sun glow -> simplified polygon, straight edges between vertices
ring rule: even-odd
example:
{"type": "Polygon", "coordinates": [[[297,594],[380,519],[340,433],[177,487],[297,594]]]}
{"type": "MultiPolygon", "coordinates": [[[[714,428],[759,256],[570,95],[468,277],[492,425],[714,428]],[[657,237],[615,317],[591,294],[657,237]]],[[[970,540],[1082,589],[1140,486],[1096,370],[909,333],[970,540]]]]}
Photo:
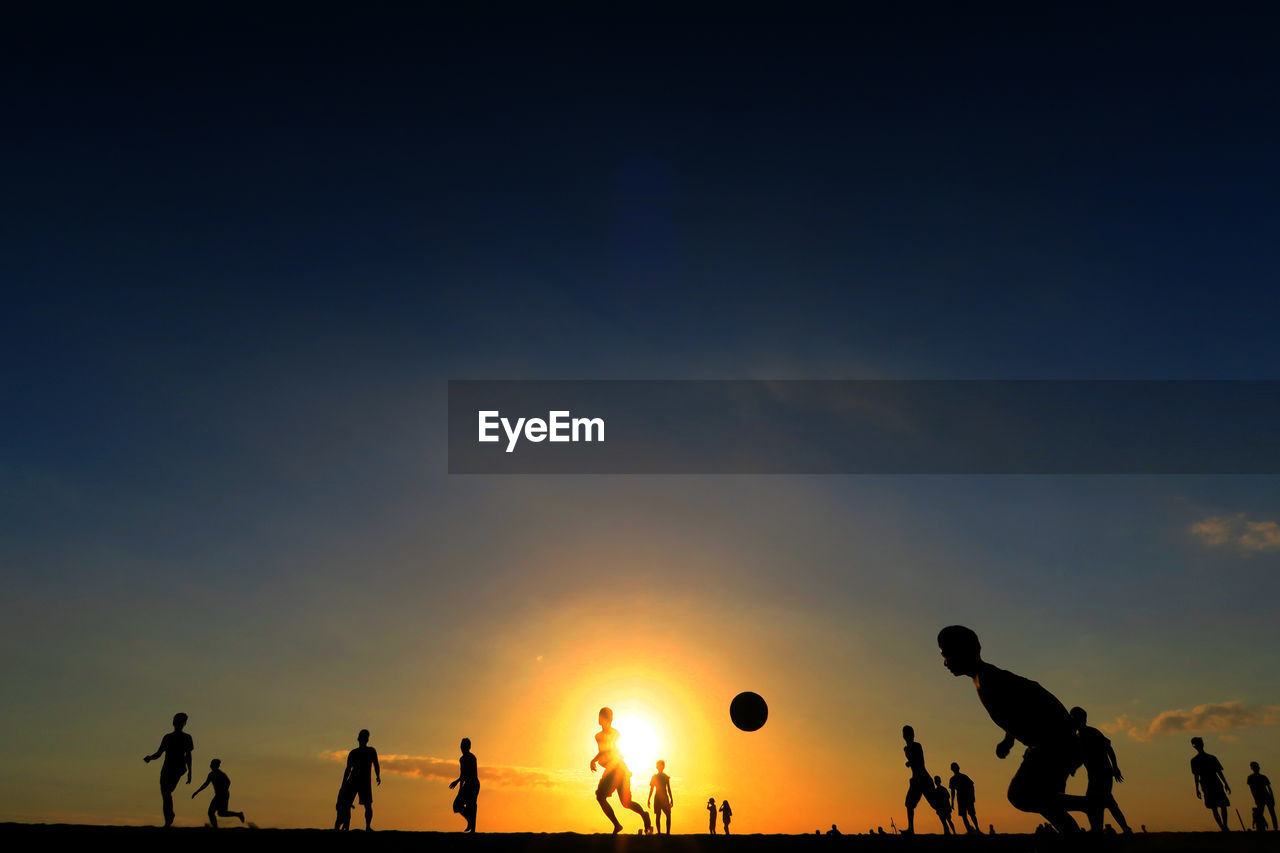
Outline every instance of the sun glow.
{"type": "Polygon", "coordinates": [[[653,773],[656,761],[661,757],[660,752],[661,746],[654,728],[644,720],[638,717],[626,717],[615,720],[614,726],[619,733],[619,748],[629,769],[636,775],[653,773]]]}

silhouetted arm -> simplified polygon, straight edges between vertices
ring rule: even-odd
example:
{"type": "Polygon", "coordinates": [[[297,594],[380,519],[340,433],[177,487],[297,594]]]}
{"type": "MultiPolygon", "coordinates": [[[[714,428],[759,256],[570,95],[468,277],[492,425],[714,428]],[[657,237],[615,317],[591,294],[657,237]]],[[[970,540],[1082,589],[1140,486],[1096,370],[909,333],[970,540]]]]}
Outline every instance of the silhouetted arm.
{"type": "Polygon", "coordinates": [[[668,807],[674,807],[674,799],[669,780],[665,785],[667,793],[667,799],[668,807]]]}
{"type": "Polygon", "coordinates": [[[1193,778],[1195,781],[1195,790],[1197,798],[1201,799],[1202,797],[1200,779],[1199,774],[1193,770],[1193,778]]]}
{"type": "Polygon", "coordinates": [[[374,749],[372,761],[377,784],[380,786],[380,767],[376,751],[374,749]]]}
{"type": "Polygon", "coordinates": [[[1216,771],[1216,774],[1221,781],[1225,790],[1228,795],[1231,791],[1230,785],[1225,778],[1224,772],[1220,769],[1216,771]]]}
{"type": "Polygon", "coordinates": [[[1123,782],[1123,776],[1120,770],[1113,746],[1108,741],[1107,748],[1107,754],[1110,760],[1114,777],[1117,782],[1123,782]]]}
{"type": "Polygon", "coordinates": [[[159,758],[164,754],[165,746],[163,739],[156,752],[150,755],[144,756],[144,763],[148,763],[159,758]]]}
{"type": "Polygon", "coordinates": [[[649,788],[648,796],[646,802],[646,806],[651,806],[653,794],[656,786],[655,780],[651,780],[649,788]]]}
{"type": "Polygon", "coordinates": [[[1007,757],[1012,749],[1015,742],[1014,736],[1010,733],[1006,732],[1004,739],[996,746],[996,754],[998,758],[1003,759],[1007,757]]]}
{"type": "Polygon", "coordinates": [[[202,784],[191,795],[193,799],[211,783],[212,777],[211,773],[202,784]]]}

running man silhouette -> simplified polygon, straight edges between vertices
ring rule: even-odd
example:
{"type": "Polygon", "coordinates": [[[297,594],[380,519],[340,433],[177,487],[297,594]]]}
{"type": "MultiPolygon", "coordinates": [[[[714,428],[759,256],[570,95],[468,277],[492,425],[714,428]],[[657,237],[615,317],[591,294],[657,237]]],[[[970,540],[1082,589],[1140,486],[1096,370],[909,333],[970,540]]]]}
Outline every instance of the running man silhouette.
{"type": "Polygon", "coordinates": [[[193,740],[191,736],[183,731],[188,719],[187,713],[178,713],[172,719],[173,731],[163,736],[160,745],[155,753],[144,757],[144,763],[148,763],[164,755],[160,776],[160,787],[165,828],[171,827],[175,816],[172,795],[185,771],[188,785],[192,780],[192,762],[193,740]]]}
{"type": "Polygon", "coordinates": [[[476,828],[477,802],[480,785],[478,774],[476,757],[471,751],[471,742],[469,738],[463,738],[460,743],[461,751],[459,777],[449,784],[451,790],[460,785],[461,787],[453,802],[453,811],[463,816],[468,823],[463,832],[474,833],[476,828]]]}
{"type": "Polygon", "coordinates": [[[733,812],[727,799],[722,801],[720,807],[721,821],[723,832],[726,836],[730,834],[730,824],[733,812]]]}
{"type": "MultiPolygon", "coordinates": [[[[358,747],[349,752],[347,760],[347,774],[344,781],[344,788],[350,793],[359,797],[359,801],[364,807],[366,831],[372,831],[373,804],[371,773],[376,777],[377,783],[380,787],[380,768],[376,750],[368,745],[370,734],[366,728],[357,733],[358,747]]],[[[349,829],[349,814],[347,825],[349,829]]]]}
{"type": "MultiPolygon", "coordinates": [[[[1269,778],[1260,772],[1260,765],[1256,760],[1250,763],[1252,773],[1246,779],[1254,800],[1256,809],[1261,816],[1264,809],[1269,811],[1272,830],[1280,829],[1280,824],[1277,824],[1274,793],[1269,778]]],[[[1261,828],[1265,829],[1265,817],[1261,822],[1261,828]]]]}
{"type": "Polygon", "coordinates": [[[707,809],[709,813],[709,832],[712,836],[716,834],[717,808],[714,798],[709,798],[707,804],[707,809]]]}
{"type": "Polygon", "coordinates": [[[933,781],[933,787],[929,794],[929,801],[943,824],[943,835],[955,835],[956,831],[951,816],[952,807],[950,794],[939,776],[934,776],[933,781]]]}
{"type": "Polygon", "coordinates": [[[1214,818],[1220,829],[1225,832],[1229,830],[1228,812],[1230,787],[1224,776],[1222,766],[1216,757],[1204,751],[1204,740],[1198,736],[1192,738],[1191,742],[1197,753],[1191,760],[1191,768],[1195,781],[1197,798],[1203,799],[1205,806],[1213,812],[1214,818]]]}
{"type": "Polygon", "coordinates": [[[908,822],[907,828],[901,831],[905,834],[913,834],[915,809],[922,797],[932,806],[931,794],[934,788],[933,778],[926,769],[922,745],[915,741],[914,727],[906,724],[901,731],[905,742],[904,751],[906,758],[905,766],[912,771],[905,800],[908,822]]]}
{"type": "Polygon", "coordinates": [[[1113,782],[1123,782],[1123,776],[1119,768],[1111,741],[1100,730],[1087,725],[1087,712],[1078,706],[1071,709],[1070,714],[1076,726],[1083,761],[1088,781],[1086,795],[1088,802],[1087,814],[1092,832],[1102,832],[1105,811],[1109,809],[1124,833],[1133,833],[1115,799],[1113,792],[1113,782]]]}
{"type": "Polygon", "coordinates": [[[612,727],[613,713],[609,707],[602,707],[597,718],[602,729],[594,736],[599,750],[589,765],[591,772],[595,773],[599,764],[603,769],[602,778],[597,788],[596,797],[601,809],[614,825],[613,834],[619,833],[622,828],[607,800],[616,791],[622,806],[639,814],[643,818],[645,834],[652,834],[652,829],[649,814],[642,806],[632,800],[631,791],[631,774],[618,747],[620,733],[612,727]]]}
{"type": "Polygon", "coordinates": [[[655,830],[658,834],[662,834],[662,815],[666,814],[667,834],[671,834],[671,809],[673,805],[673,799],[670,783],[670,778],[665,772],[665,760],[660,760],[655,763],[657,772],[652,776],[649,788],[649,795],[646,804],[651,806],[654,811],[655,830]]]}
{"type": "Polygon", "coordinates": [[[229,796],[230,780],[228,776],[220,770],[220,759],[215,758],[210,763],[210,772],[203,784],[192,793],[192,800],[206,787],[212,785],[214,793],[208,808],[208,817],[211,828],[217,829],[217,817],[237,817],[243,825],[245,821],[244,812],[234,812],[229,810],[229,796]]]}
{"type": "Polygon", "coordinates": [[[1080,829],[1067,810],[1085,810],[1087,799],[1065,795],[1066,779],[1078,765],[1078,746],[1073,723],[1064,705],[1050,692],[1036,682],[998,668],[982,659],[979,638],[975,632],[964,626],[953,625],[943,629],[937,636],[945,667],[956,676],[966,676],[972,679],[981,702],[994,723],[1006,733],[996,748],[997,758],[1007,758],[1016,740],[1026,746],[1021,764],[1010,783],[1007,797],[1013,806],[1022,811],[1040,813],[1059,832],[1073,832],[1080,829]]]}
{"type": "Polygon", "coordinates": [[[960,815],[967,832],[981,834],[976,816],[975,805],[975,788],[971,778],[960,772],[959,764],[954,762],[949,766],[953,773],[949,781],[949,788],[953,807],[960,815]]]}

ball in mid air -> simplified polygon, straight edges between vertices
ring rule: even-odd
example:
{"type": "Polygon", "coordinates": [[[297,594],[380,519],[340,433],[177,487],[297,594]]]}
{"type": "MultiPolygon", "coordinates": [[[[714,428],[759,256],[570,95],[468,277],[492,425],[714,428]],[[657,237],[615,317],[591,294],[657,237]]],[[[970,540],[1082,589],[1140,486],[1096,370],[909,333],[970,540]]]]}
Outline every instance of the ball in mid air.
{"type": "Polygon", "coordinates": [[[759,730],[765,723],[768,716],[768,707],[764,700],[759,694],[748,691],[737,694],[732,701],[730,707],[730,717],[735,726],[741,730],[749,732],[759,730]]]}

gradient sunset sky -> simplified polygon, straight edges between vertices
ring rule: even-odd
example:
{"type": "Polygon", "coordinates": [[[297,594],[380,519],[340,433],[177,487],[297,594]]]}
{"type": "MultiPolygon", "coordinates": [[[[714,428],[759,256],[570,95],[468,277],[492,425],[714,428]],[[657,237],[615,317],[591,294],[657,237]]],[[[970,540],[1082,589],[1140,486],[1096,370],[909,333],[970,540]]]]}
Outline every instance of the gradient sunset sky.
{"type": "MultiPolygon", "coordinates": [[[[1115,792],[1131,823],[1155,829],[1211,829],[1188,772],[1193,732],[1220,758],[1243,811],[1249,760],[1279,779],[1280,497],[1276,477],[475,477],[446,475],[445,394],[447,379],[1279,379],[1280,171],[1272,20],[1241,12],[1202,18],[1171,5],[967,17],[957,5],[858,5],[837,18],[800,12],[522,11],[282,11],[182,4],[171,8],[6,10],[1,54],[8,132],[0,136],[4,188],[0,533],[1,820],[158,823],[157,767],[143,765],[178,710],[189,713],[198,784],[215,756],[233,780],[232,804],[260,826],[330,826],[344,755],[364,727],[383,758],[377,828],[460,830],[450,791],[461,736],[472,737],[481,768],[481,831],[606,831],[588,767],[599,706],[652,731],[674,781],[676,832],[702,830],[707,796],[730,799],[739,832],[864,831],[906,817],[901,725],[914,725],[934,775],[956,760],[977,783],[979,820],[1008,832],[1035,827],[1003,797],[1018,758],[995,759],[1000,736],[968,684],[942,668],[935,632],[951,622],[975,627],[990,661],[1037,680],[1112,734],[1126,781],[1115,792]],[[743,689],[769,700],[769,724],[750,735],[729,725],[728,700],[743,689]]],[[[203,823],[205,806],[179,787],[178,824],[203,823]]],[[[640,797],[653,770],[631,760],[640,797]]]]}

